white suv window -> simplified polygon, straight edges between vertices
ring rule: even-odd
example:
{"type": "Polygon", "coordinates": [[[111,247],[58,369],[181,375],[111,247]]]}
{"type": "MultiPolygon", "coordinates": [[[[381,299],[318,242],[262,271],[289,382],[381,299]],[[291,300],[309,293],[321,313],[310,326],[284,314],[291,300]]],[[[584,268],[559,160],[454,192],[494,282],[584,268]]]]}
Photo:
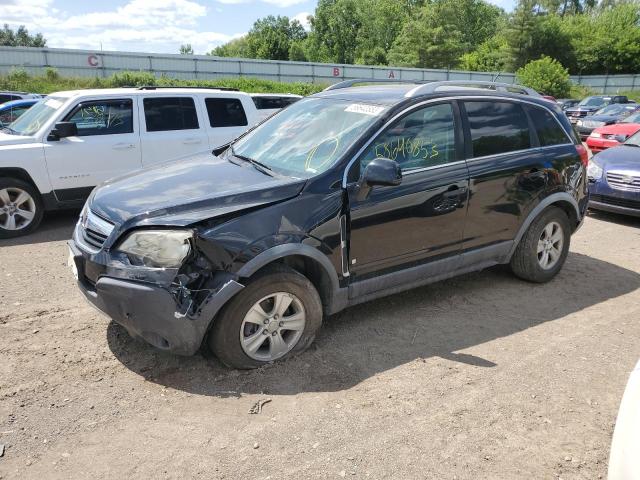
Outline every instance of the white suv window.
{"type": "Polygon", "coordinates": [[[115,99],[113,100],[91,101],[79,103],[66,118],[66,121],[75,123],[78,131],[78,136],[109,135],[129,133],[133,133],[133,111],[131,99],[115,99]]]}
{"type": "Polygon", "coordinates": [[[180,130],[198,129],[199,127],[195,104],[193,98],[189,97],[155,97],[153,98],[145,98],[143,102],[147,132],[169,131],[180,130]]]}

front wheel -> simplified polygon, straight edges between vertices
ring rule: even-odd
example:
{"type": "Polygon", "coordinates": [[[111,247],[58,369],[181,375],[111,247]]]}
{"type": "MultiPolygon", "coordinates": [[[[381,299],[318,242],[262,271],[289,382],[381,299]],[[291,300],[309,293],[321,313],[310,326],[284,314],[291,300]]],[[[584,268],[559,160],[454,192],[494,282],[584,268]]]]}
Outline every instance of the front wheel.
{"type": "Polygon", "coordinates": [[[268,270],[249,282],[245,288],[234,297],[215,320],[208,338],[209,347],[218,358],[229,367],[245,369],[256,368],[265,364],[291,356],[304,350],[311,344],[322,322],[322,306],[320,298],[313,284],[304,276],[292,269],[280,267],[268,270]]]}
{"type": "Polygon", "coordinates": [[[525,280],[538,283],[543,283],[552,279],[561,269],[568,255],[571,228],[568,217],[564,211],[556,207],[549,207],[533,221],[519,243],[511,260],[511,268],[515,275],[525,280]]]}
{"type": "Polygon", "coordinates": [[[37,190],[30,184],[21,180],[12,178],[0,178],[0,238],[10,238],[25,235],[35,230],[41,221],[43,214],[43,205],[37,190]]]}

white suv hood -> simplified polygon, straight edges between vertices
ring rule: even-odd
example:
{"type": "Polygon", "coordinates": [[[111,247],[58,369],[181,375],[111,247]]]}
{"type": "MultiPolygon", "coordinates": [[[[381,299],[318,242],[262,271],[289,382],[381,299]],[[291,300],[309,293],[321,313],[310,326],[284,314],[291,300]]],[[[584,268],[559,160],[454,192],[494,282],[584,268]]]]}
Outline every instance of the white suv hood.
{"type": "Polygon", "coordinates": [[[0,147],[4,146],[22,144],[28,144],[35,143],[36,139],[35,137],[30,136],[14,135],[0,132],[0,147]]]}

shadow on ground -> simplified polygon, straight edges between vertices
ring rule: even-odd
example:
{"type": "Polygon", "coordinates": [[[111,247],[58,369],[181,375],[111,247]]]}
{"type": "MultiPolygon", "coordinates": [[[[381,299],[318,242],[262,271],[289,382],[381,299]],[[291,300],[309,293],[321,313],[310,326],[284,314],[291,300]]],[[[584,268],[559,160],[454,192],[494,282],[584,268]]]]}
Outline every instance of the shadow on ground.
{"type": "Polygon", "coordinates": [[[23,236],[5,240],[0,240],[0,247],[5,246],[9,246],[35,244],[70,239],[79,215],[80,210],[65,210],[57,212],[47,212],[44,217],[41,224],[33,233],[23,236]]]}
{"type": "Polygon", "coordinates": [[[597,210],[589,210],[588,215],[598,220],[606,221],[614,223],[625,226],[640,228],[640,217],[638,217],[597,210]]]}
{"type": "Polygon", "coordinates": [[[252,371],[238,371],[226,368],[216,358],[171,356],[130,338],[124,329],[112,322],[108,328],[108,343],[113,353],[126,367],[152,382],[196,394],[218,396],[236,396],[244,393],[293,394],[300,392],[333,391],[349,388],[372,376],[420,358],[438,357],[486,368],[495,366],[494,361],[458,351],[526,330],[549,321],[554,321],[599,303],[631,292],[640,287],[640,274],[615,265],[577,253],[571,253],[561,274],[552,282],[542,285],[525,283],[513,277],[505,267],[494,268],[359,305],[327,319],[311,349],[295,358],[252,371]]]}

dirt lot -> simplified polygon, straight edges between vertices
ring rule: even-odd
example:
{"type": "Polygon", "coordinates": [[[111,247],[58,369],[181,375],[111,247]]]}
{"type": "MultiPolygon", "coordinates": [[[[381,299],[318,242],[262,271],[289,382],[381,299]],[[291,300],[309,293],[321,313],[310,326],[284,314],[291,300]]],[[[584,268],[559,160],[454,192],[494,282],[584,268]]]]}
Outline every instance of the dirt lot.
{"type": "Polygon", "coordinates": [[[173,357],[129,338],[125,331],[90,308],[76,288],[66,264],[66,245],[76,214],[49,216],[38,233],[24,239],[0,242],[0,443],[6,447],[0,465],[1,478],[70,479],[103,478],[185,478],[270,479],[293,478],[564,479],[605,479],[609,445],[617,410],[627,377],[640,353],[640,220],[593,214],[573,240],[570,255],[562,273],[549,285],[531,285],[514,279],[504,268],[496,268],[355,307],[327,320],[312,350],[291,361],[250,372],[229,371],[214,359],[173,357]],[[271,399],[258,415],[247,412],[260,399],[271,399]]]}

